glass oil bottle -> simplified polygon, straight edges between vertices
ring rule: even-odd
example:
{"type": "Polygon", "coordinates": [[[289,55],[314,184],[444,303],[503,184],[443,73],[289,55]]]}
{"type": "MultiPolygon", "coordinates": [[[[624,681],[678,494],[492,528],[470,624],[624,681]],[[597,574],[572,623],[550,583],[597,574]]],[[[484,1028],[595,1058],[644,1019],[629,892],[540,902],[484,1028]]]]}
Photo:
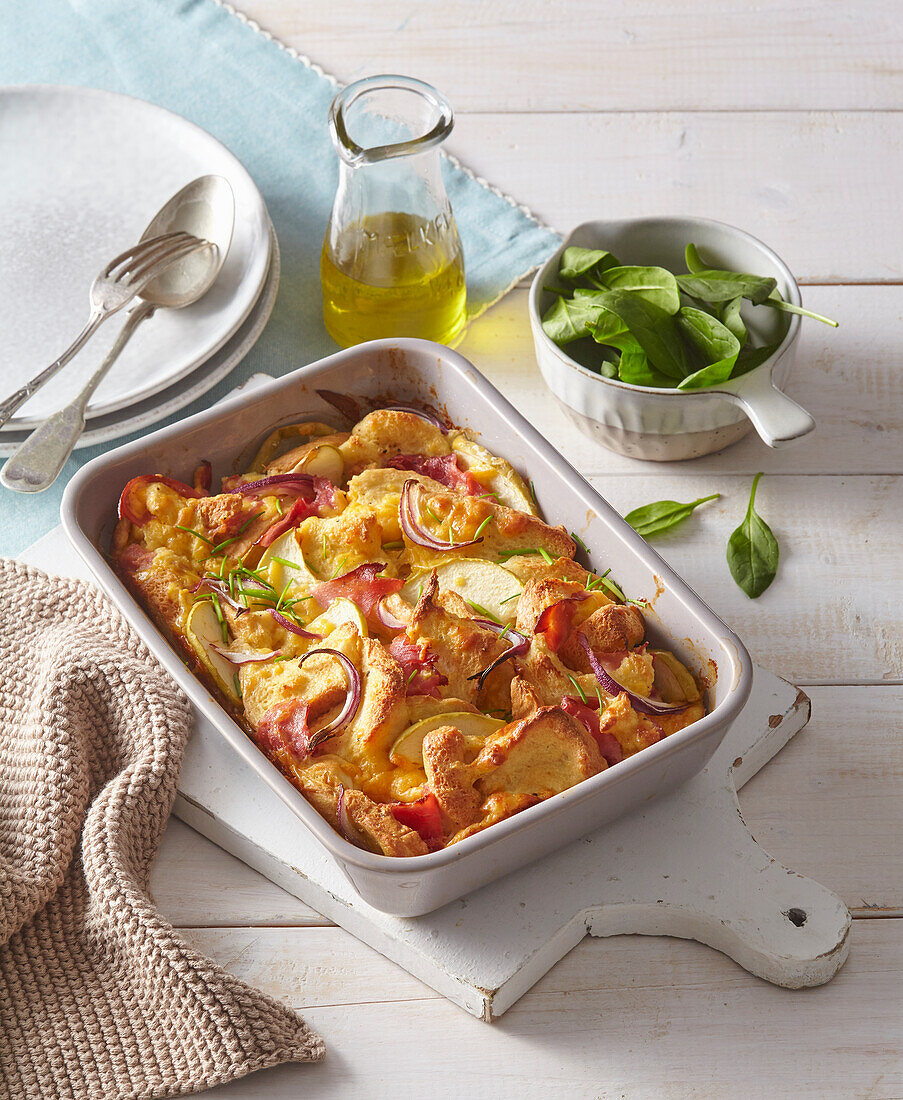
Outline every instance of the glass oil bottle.
{"type": "Polygon", "coordinates": [[[427,83],[399,76],[378,76],[352,83],[335,97],[329,115],[330,132],[340,157],[340,179],[321,254],[321,274],[324,322],[331,336],[344,347],[373,339],[404,336],[425,338],[450,345],[461,334],[465,321],[466,294],[461,243],[441,174],[439,147],[452,129],[453,115],[447,100],[427,83]]]}

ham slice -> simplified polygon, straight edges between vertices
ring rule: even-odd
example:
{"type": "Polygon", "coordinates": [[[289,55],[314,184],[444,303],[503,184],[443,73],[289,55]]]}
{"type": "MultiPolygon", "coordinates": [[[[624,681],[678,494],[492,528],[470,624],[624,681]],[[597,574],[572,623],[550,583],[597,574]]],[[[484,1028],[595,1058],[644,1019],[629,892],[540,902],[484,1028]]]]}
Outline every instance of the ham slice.
{"type": "Polygon", "coordinates": [[[405,634],[399,634],[393,640],[388,649],[389,654],[401,665],[405,675],[406,687],[406,695],[425,695],[440,699],[439,688],[448,683],[448,679],[436,669],[437,655],[429,653],[428,646],[424,643],[411,643],[405,634]]]}
{"type": "Polygon", "coordinates": [[[454,454],[435,456],[428,456],[421,454],[400,454],[388,460],[384,465],[395,469],[414,472],[430,478],[450,489],[472,495],[479,495],[485,491],[475,477],[460,467],[458,456],[454,454]]]}
{"type": "Polygon", "coordinates": [[[315,586],[310,590],[313,597],[325,609],[334,599],[347,598],[356,604],[367,618],[375,617],[378,602],[387,595],[398,592],[405,583],[399,579],[378,576],[387,568],[383,563],[366,563],[339,577],[315,586]]]}
{"type": "Polygon", "coordinates": [[[325,478],[314,476],[312,490],[299,496],[285,514],[268,528],[257,542],[261,547],[268,547],[285,532],[300,525],[305,519],[315,516],[319,516],[324,506],[333,507],[335,502],[335,487],[325,478]]]}
{"type": "Polygon", "coordinates": [[[398,822],[416,831],[432,852],[443,846],[444,832],[440,805],[435,794],[430,791],[413,803],[396,803],[389,805],[392,814],[398,822]]]}
{"type": "Polygon", "coordinates": [[[562,700],[561,709],[581,722],[597,742],[602,756],[610,766],[619,762],[624,759],[623,749],[615,736],[610,732],[600,730],[600,723],[598,711],[598,700],[594,700],[584,703],[575,697],[567,696],[562,700]]]}
{"type": "Polygon", "coordinates": [[[257,727],[256,738],[261,748],[270,753],[287,752],[299,760],[305,759],[309,754],[308,704],[293,697],[272,707],[264,714],[257,727]]]}
{"type": "Polygon", "coordinates": [[[557,653],[572,632],[573,620],[578,604],[586,597],[582,595],[578,595],[559,600],[545,607],[539,616],[534,629],[534,633],[544,634],[546,644],[552,652],[557,653]]]}

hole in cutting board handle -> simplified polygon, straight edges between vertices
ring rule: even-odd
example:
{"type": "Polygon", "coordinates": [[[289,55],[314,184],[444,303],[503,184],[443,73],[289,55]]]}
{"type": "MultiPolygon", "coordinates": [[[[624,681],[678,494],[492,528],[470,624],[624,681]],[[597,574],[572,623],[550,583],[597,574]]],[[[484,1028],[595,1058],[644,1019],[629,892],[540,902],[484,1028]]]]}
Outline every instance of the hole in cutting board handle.
{"type": "Polygon", "coordinates": [[[806,911],[797,907],[792,907],[783,913],[788,920],[797,927],[801,927],[806,923],[808,916],[806,911]]]}

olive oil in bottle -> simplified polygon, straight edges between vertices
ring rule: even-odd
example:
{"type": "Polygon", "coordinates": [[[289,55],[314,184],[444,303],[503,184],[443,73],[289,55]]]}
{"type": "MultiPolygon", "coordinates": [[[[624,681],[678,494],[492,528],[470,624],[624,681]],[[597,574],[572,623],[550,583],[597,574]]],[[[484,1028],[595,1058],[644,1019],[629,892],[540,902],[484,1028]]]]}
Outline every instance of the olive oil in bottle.
{"type": "Polygon", "coordinates": [[[374,339],[406,336],[424,338],[447,344],[453,342],[464,328],[466,296],[463,260],[455,223],[443,214],[430,221],[415,214],[386,211],[326,232],[321,259],[324,322],[331,336],[343,347],[374,339]]]}

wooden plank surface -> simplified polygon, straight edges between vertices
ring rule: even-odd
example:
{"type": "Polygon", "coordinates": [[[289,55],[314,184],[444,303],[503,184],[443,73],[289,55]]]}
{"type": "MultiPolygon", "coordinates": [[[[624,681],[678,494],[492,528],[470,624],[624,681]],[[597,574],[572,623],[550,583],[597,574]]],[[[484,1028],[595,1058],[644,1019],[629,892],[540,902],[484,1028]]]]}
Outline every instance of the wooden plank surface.
{"type": "Polygon", "coordinates": [[[360,1096],[390,1098],[428,1094],[444,1097],[488,1096],[518,1100],[524,1097],[671,1098],[743,1096],[744,1100],[771,1100],[775,1097],[893,1097],[903,1090],[900,1035],[903,1024],[903,921],[855,921],[851,959],[830,986],[790,993],[750,978],[727,959],[693,943],[661,938],[626,937],[584,941],[498,1022],[490,1027],[466,1016],[374,952],[335,929],[207,929],[188,932],[193,944],[240,976],[294,1006],[325,1037],[329,1052],[323,1064],[270,1071],[210,1093],[211,1099],[360,1096]]]}
{"type": "Polygon", "coordinates": [[[818,423],[815,433],[779,452],[766,447],[754,432],[732,448],[690,462],[657,464],[626,458],[605,449],[574,430],[545,385],[537,365],[528,320],[526,290],[516,289],[471,327],[459,349],[586,475],[636,473],[644,476],[766,472],[776,474],[903,473],[903,371],[900,360],[903,337],[903,286],[808,286],[803,289],[804,304],[841,322],[836,330],[813,321],[803,321],[797,360],[786,391],[812,413],[818,423]]]}
{"type": "Polygon", "coordinates": [[[461,116],[450,144],[474,171],[527,204],[539,216],[563,232],[586,220],[663,214],[707,216],[742,227],[776,249],[800,281],[834,283],[903,278],[903,222],[892,214],[903,169],[903,115],[865,112],[749,112],[734,113],[482,114],[461,116]]]}
{"type": "MultiPolygon", "coordinates": [[[[746,821],[757,840],[780,861],[836,891],[857,916],[903,913],[903,878],[888,872],[885,838],[903,835],[903,740],[899,735],[899,715],[903,706],[903,689],[890,686],[881,688],[820,687],[809,689],[813,708],[812,722],[767,767],[744,787],[739,796],[746,821]]],[[[288,925],[295,926],[328,924],[299,900],[290,896],[174,818],[169,822],[150,887],[165,916],[178,926],[288,925]]]]}
{"type": "Polygon", "coordinates": [[[345,78],[398,70],[427,78],[448,93],[459,114],[450,149],[476,171],[563,231],[586,219],[663,213],[704,215],[737,224],[772,244],[801,280],[823,282],[903,279],[903,223],[892,214],[903,166],[900,113],[870,110],[870,79],[887,80],[889,92],[876,106],[899,105],[901,27],[892,0],[872,3],[854,17],[843,1],[812,7],[802,16],[777,7],[761,14],[770,49],[788,49],[775,70],[747,37],[761,32],[744,5],[734,0],[720,21],[710,8],[695,14],[660,2],[619,6],[621,14],[587,0],[536,17],[535,11],[506,20],[494,4],[458,3],[451,12],[435,4],[399,4],[397,25],[384,5],[288,5],[256,0],[245,9],[288,43],[345,78]],[[578,109],[574,96],[555,88],[553,107],[533,101],[530,90],[549,86],[550,68],[584,87],[610,89],[604,105],[578,109]],[[601,62],[594,48],[593,18],[610,27],[621,24],[619,47],[601,62]],[[661,28],[652,44],[648,28],[631,42],[629,25],[641,6],[649,26],[661,28]],[[811,100],[782,101],[783,90],[798,80],[814,89],[811,100]],[[678,64],[686,63],[702,86],[685,101],[678,64]],[[814,90],[821,80],[835,89],[843,86],[834,64],[847,70],[849,94],[838,97],[814,90]],[[636,70],[637,56],[645,53],[659,89],[644,99],[652,84],[636,70]],[[423,54],[420,41],[404,46],[404,36],[412,26],[434,42],[434,50],[423,54]],[[355,65],[341,64],[357,34],[366,52],[355,65]],[[533,41],[546,58],[554,51],[558,64],[537,63],[523,45],[533,41]],[[447,79],[437,56],[453,58],[460,79],[447,79]],[[860,34],[867,42],[858,61],[849,51],[860,34]],[[720,75],[711,51],[725,47],[724,70],[720,75]],[[508,96],[499,97],[492,74],[501,72],[508,96]],[[312,32],[320,19],[326,24],[321,50],[312,32]],[[778,103],[759,92],[778,88],[778,103]],[[496,35],[510,43],[505,52],[492,40],[496,35]],[[460,33],[467,43],[456,49],[453,33],[460,33]],[[402,52],[384,53],[389,40],[402,52]],[[784,26],[796,28],[784,39],[779,30],[784,26]],[[574,29],[563,37],[558,31],[565,23],[574,29]],[[734,33],[747,41],[737,50],[734,33]]]}
{"type": "Polygon", "coordinates": [[[236,1098],[436,1094],[441,1096],[650,1098],[903,1097],[903,921],[871,918],[903,915],[903,880],[888,865],[903,833],[903,686],[903,528],[903,374],[898,365],[903,327],[903,286],[850,285],[903,282],[903,223],[896,215],[903,156],[903,22],[896,0],[833,0],[797,8],[732,1],[699,9],[658,0],[542,4],[537,0],[387,0],[324,5],[305,0],[240,0],[245,12],[343,80],[398,70],[434,82],[450,96],[458,115],[451,152],[561,230],[592,217],[692,212],[740,224],[773,246],[807,285],[804,302],[842,322],[837,332],[806,323],[790,394],[811,410],[820,429],[798,446],[772,453],[752,435],[729,451],[688,464],[649,466],[601,450],[576,433],[550,399],[535,364],[523,290],[514,292],[471,329],[460,349],[623,511],[654,498],[725,494],[655,546],[741,634],[762,664],[812,685],[813,722],[741,793],[742,810],[758,840],[782,861],[839,892],[855,914],[851,960],[832,984],[791,994],[752,979],[726,959],[696,944],[663,939],[586,940],[491,1029],[478,1023],[175,820],[170,823],[151,885],[163,910],[203,951],[298,1009],[327,1039],[326,1063],[263,1073],[212,1094],[236,1098]],[[760,508],[782,542],[779,579],[760,600],[748,601],[728,577],[723,544],[743,512],[751,475],[761,468],[760,508]]]}
{"type": "Polygon", "coordinates": [[[663,1],[581,0],[552,5],[542,0],[391,0],[370,3],[317,4],[310,0],[241,0],[240,8],[264,26],[346,82],[379,72],[401,72],[430,81],[446,91],[459,112],[673,110],[899,108],[903,94],[900,12],[894,0],[866,0],[853,8],[847,0],[830,0],[802,6],[751,6],[744,0],[728,0],[698,8],[663,1]]]}

